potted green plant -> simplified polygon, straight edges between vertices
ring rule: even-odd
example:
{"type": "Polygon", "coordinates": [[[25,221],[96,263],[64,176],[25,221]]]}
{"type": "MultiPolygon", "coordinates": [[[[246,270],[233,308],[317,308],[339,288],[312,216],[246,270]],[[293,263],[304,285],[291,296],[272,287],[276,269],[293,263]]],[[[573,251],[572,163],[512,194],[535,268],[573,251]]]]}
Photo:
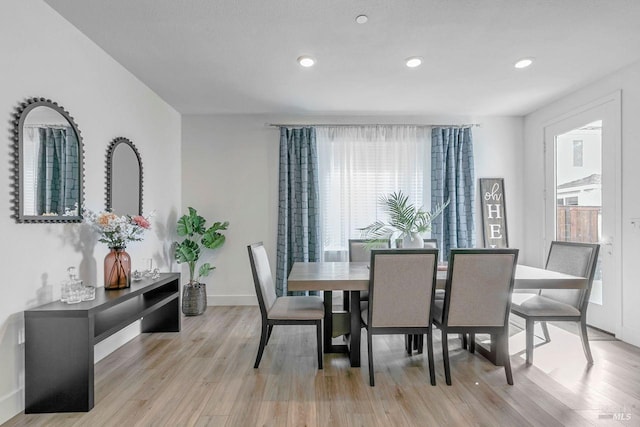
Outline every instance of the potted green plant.
{"type": "Polygon", "coordinates": [[[197,213],[196,209],[189,207],[189,214],[182,216],[177,223],[177,234],[185,239],[175,243],[175,258],[178,263],[187,263],[189,268],[189,283],[183,286],[182,310],[185,315],[190,316],[203,314],[206,309],[206,284],[200,282],[200,278],[208,276],[211,271],[216,268],[208,262],[202,263],[196,272],[196,268],[204,249],[215,249],[221,247],[224,243],[226,238],[220,231],[226,230],[229,225],[228,221],[222,222],[216,222],[209,228],[205,228],[206,220],[197,213]]]}
{"type": "Polygon", "coordinates": [[[421,208],[409,203],[408,196],[404,195],[401,190],[388,195],[384,195],[380,197],[379,202],[388,216],[388,222],[378,220],[366,227],[360,228],[364,238],[368,239],[373,242],[382,240],[397,239],[403,239],[403,247],[423,247],[423,240],[422,234],[431,230],[431,224],[436,217],[441,214],[448,205],[450,200],[437,205],[433,211],[426,211],[421,208]]]}

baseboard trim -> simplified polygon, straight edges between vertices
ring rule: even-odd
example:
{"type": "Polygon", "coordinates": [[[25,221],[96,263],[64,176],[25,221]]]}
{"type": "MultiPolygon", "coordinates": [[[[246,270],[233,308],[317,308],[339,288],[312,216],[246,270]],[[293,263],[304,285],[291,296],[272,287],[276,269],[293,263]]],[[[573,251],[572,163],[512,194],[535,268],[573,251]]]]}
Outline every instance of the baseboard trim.
{"type": "Polygon", "coordinates": [[[622,337],[616,337],[625,342],[640,348],[640,335],[638,332],[637,328],[626,327],[622,326],[622,337]]]}
{"type": "Polygon", "coordinates": [[[12,418],[16,415],[24,411],[25,404],[24,399],[24,395],[23,388],[21,388],[8,393],[0,398],[0,424],[3,424],[7,421],[12,418]]]}
{"type": "Polygon", "coordinates": [[[253,306],[257,305],[257,300],[255,295],[207,295],[207,306],[253,306]]]}
{"type": "Polygon", "coordinates": [[[97,363],[101,360],[141,334],[141,321],[138,320],[112,335],[94,346],[94,363],[97,363]]]}

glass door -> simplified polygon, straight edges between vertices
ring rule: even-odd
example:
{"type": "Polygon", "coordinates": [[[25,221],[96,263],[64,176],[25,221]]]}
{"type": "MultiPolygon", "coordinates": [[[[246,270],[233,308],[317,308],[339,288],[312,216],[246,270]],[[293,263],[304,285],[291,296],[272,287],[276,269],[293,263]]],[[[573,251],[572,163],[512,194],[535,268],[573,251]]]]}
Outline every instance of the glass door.
{"type": "MultiPolygon", "coordinates": [[[[602,119],[556,136],[555,141],[556,160],[555,165],[556,233],[555,240],[588,243],[602,242],[602,119]]],[[[602,305],[602,252],[598,260],[595,277],[591,294],[590,302],[602,305]]]]}
{"type": "Polygon", "coordinates": [[[548,248],[551,240],[591,243],[601,243],[600,251],[586,320],[590,325],[615,334],[619,332],[621,299],[619,271],[620,259],[620,217],[620,167],[620,136],[619,115],[619,94],[562,119],[545,128],[545,140],[547,180],[546,191],[547,238],[545,247],[548,248]]]}

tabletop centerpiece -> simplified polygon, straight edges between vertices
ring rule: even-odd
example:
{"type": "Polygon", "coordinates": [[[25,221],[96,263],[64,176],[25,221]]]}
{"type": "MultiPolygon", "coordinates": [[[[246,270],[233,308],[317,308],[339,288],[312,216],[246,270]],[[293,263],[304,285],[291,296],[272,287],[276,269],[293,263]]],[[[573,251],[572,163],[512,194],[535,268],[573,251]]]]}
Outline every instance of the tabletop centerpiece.
{"type": "Polygon", "coordinates": [[[96,213],[86,209],[85,214],[85,221],[98,233],[100,242],[106,243],[110,251],[104,258],[104,286],[106,290],[130,288],[131,284],[131,257],[126,251],[127,242],[142,240],[144,231],[150,229],[149,217],[138,215],[125,215],[119,216],[112,212],[106,211],[96,213]]]}
{"type": "Polygon", "coordinates": [[[430,231],[433,220],[442,213],[449,204],[449,200],[435,206],[434,211],[427,211],[410,203],[408,196],[402,193],[402,191],[398,191],[387,195],[382,195],[378,201],[383,208],[388,217],[388,221],[386,222],[379,220],[365,227],[359,229],[362,233],[363,237],[367,239],[372,243],[379,241],[387,241],[393,239],[403,239],[403,248],[421,248],[424,246],[423,237],[423,233],[430,231]]]}

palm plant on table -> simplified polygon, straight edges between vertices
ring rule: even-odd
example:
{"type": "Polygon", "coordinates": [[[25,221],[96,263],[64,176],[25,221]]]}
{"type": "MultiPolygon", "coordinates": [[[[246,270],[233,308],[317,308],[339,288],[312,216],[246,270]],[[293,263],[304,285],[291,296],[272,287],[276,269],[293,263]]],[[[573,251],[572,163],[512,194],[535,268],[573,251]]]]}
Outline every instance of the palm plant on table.
{"type": "Polygon", "coordinates": [[[399,238],[404,239],[404,247],[423,247],[422,234],[431,230],[431,225],[434,219],[441,214],[449,204],[449,200],[441,204],[436,205],[433,211],[425,211],[422,207],[418,207],[410,203],[408,196],[399,191],[390,194],[381,196],[379,202],[388,218],[388,222],[378,220],[366,227],[360,228],[363,237],[373,242],[382,241],[399,238]]]}
{"type": "Polygon", "coordinates": [[[205,249],[213,250],[222,246],[227,238],[220,232],[228,229],[229,222],[215,222],[211,227],[205,228],[206,220],[197,213],[196,209],[189,207],[189,214],[182,216],[177,223],[177,234],[185,239],[175,244],[175,258],[178,263],[187,263],[189,270],[189,283],[184,286],[183,293],[182,310],[185,315],[200,315],[206,310],[206,285],[200,282],[200,278],[208,276],[211,271],[216,268],[208,262],[202,263],[196,271],[197,264],[205,249]]]}

